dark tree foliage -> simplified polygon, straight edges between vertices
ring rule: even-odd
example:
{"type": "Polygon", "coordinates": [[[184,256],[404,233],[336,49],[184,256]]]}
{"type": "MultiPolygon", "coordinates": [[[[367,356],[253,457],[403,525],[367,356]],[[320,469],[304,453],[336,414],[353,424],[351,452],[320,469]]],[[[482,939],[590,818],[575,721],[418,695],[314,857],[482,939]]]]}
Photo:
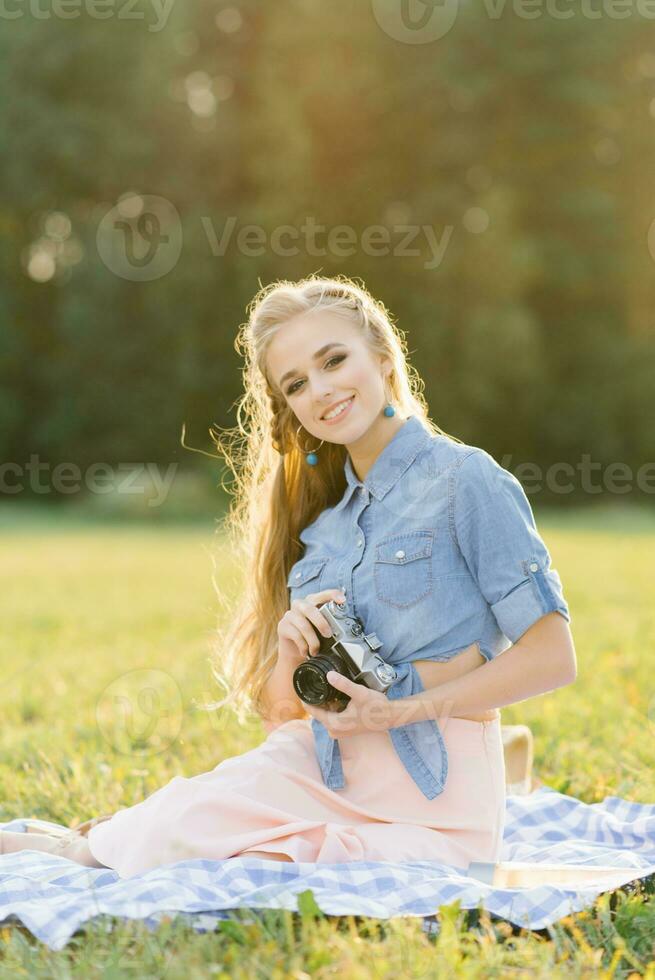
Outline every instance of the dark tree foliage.
{"type": "Polygon", "coordinates": [[[522,17],[517,3],[463,3],[448,34],[429,44],[404,44],[378,26],[371,3],[288,0],[280,4],[176,0],[161,24],[154,4],[142,0],[121,18],[119,1],[102,20],[80,0],[79,16],[66,19],[43,0],[38,18],[28,3],[6,8],[22,15],[0,20],[0,456],[23,463],[33,452],[50,461],[201,465],[178,445],[183,422],[191,442],[212,449],[205,434],[211,424],[232,425],[242,382],[234,341],[247,304],[262,283],[318,272],[360,277],[390,308],[407,337],[435,422],[466,441],[484,447],[511,470],[521,462],[577,464],[583,453],[604,465],[619,461],[636,468],[655,457],[651,395],[655,373],[655,206],[651,175],[655,136],[655,54],[652,25],[633,5],[629,19],[612,18],[602,4],[572,7],[574,17],[522,17]],[[110,268],[100,252],[98,230],[105,215],[129,194],[164,198],[179,214],[182,245],[174,266],[156,278],[131,279],[110,268]]]}

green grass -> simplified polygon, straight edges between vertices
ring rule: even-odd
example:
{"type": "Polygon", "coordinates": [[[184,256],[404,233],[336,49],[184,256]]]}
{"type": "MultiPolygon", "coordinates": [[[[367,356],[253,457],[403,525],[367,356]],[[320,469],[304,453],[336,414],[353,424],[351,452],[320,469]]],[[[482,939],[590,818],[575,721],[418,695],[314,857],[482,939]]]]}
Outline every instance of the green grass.
{"type": "MultiPolygon", "coordinates": [[[[6,509],[0,515],[0,664],[3,668],[0,689],[0,821],[31,815],[68,824],[136,803],[177,774],[191,775],[212,769],[222,759],[254,747],[266,736],[258,718],[242,729],[231,716],[221,722],[194,705],[218,695],[206,663],[217,618],[216,583],[231,596],[239,585],[239,573],[211,523],[181,526],[109,525],[49,515],[14,521],[6,509]]],[[[418,919],[381,920],[321,915],[307,895],[302,912],[238,912],[213,934],[197,935],[185,921],[172,919],[152,934],[140,924],[118,920],[112,933],[103,919],[93,921],[61,951],[54,954],[19,926],[0,929],[0,977],[279,977],[604,976],[655,975],[655,907],[640,887],[633,892],[602,896],[595,906],[537,934],[515,929],[482,913],[476,927],[456,903],[442,907],[439,936],[423,933],[418,919]]],[[[653,659],[655,644],[655,520],[651,512],[603,512],[536,515],[563,581],[572,614],[579,670],[576,684],[503,710],[503,723],[527,722],[535,732],[535,773],[547,784],[591,803],[611,794],[643,802],[655,802],[655,693],[653,659]]]]}

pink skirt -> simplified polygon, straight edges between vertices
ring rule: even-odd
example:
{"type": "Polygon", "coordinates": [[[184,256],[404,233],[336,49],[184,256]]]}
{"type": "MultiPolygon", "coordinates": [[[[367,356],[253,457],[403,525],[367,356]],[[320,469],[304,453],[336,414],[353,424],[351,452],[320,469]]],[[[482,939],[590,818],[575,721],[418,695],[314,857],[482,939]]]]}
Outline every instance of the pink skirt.
{"type": "Polygon", "coordinates": [[[223,761],[210,771],[191,777],[176,776],[142,802],[119,811],[89,831],[88,844],[96,860],[126,878],[157,867],[189,859],[221,860],[254,851],[281,854],[296,862],[404,861],[431,860],[466,869],[471,861],[498,861],[502,843],[505,809],[505,769],[500,717],[482,722],[448,717],[440,726],[449,757],[449,770],[444,791],[432,800],[427,799],[404,768],[385,730],[344,737],[339,740],[346,786],[339,791],[325,787],[316,758],[310,719],[295,719],[278,726],[258,747],[223,761]]]}

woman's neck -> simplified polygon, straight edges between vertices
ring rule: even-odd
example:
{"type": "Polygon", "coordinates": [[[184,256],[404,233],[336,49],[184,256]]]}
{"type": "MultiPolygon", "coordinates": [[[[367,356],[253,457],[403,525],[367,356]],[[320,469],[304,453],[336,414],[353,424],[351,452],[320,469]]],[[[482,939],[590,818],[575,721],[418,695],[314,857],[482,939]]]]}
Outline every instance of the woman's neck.
{"type": "Polygon", "coordinates": [[[391,417],[381,416],[364,434],[361,438],[346,447],[350,456],[353,469],[359,480],[363,481],[380,454],[407,420],[396,416],[391,417]]]}

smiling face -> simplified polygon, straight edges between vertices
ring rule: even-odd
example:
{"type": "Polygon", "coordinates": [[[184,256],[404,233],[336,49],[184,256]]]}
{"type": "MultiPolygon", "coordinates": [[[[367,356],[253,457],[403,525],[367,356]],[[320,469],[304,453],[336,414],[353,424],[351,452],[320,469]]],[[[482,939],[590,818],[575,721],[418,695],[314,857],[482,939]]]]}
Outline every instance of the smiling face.
{"type": "Polygon", "coordinates": [[[283,324],[271,342],[266,357],[268,375],[273,384],[281,390],[287,403],[305,430],[319,439],[345,445],[356,442],[379,418],[386,402],[384,378],[391,368],[391,362],[371,352],[358,328],[346,319],[326,310],[297,316],[283,324]],[[332,419],[323,417],[336,407],[346,409],[332,419]]]}

